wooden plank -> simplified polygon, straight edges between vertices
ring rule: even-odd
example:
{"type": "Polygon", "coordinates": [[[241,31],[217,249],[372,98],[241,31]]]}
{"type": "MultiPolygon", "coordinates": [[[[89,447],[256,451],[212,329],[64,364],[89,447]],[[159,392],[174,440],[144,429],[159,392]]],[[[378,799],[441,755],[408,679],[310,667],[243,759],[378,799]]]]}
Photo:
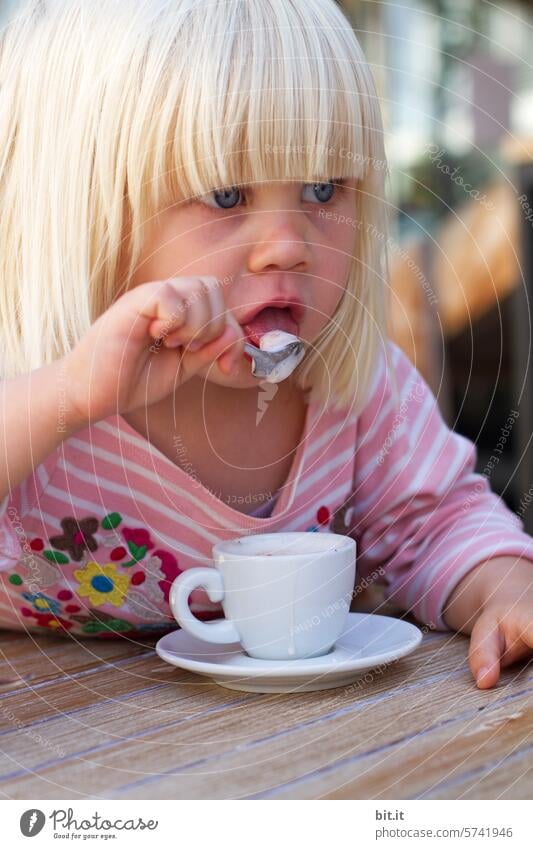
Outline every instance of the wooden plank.
{"type": "MultiPolygon", "coordinates": [[[[422,739],[408,742],[407,746],[396,747],[384,758],[369,758],[365,764],[365,775],[354,777],[353,769],[340,770],[336,778],[343,787],[320,795],[324,798],[346,799],[351,798],[424,798],[442,783],[443,798],[457,798],[453,783],[445,784],[454,778],[477,769],[482,776],[487,769],[487,761],[503,760],[533,743],[533,687],[522,696],[512,697],[502,706],[493,710],[488,709],[474,721],[465,718],[440,729],[436,728],[422,739]]],[[[533,791],[533,785],[529,784],[529,791],[533,791]]]]}
{"type": "MultiPolygon", "coordinates": [[[[171,710],[177,687],[164,694],[159,691],[135,699],[136,713],[117,712],[111,704],[109,723],[94,709],[87,711],[93,742],[115,732],[118,722],[123,741],[113,741],[87,748],[68,747],[67,758],[60,763],[45,762],[41,755],[25,751],[21,762],[27,773],[11,779],[9,787],[12,798],[52,798],[60,782],[85,794],[131,798],[236,798],[300,779],[304,774],[354,752],[363,754],[377,745],[392,744],[408,735],[425,731],[437,715],[444,722],[467,710],[476,717],[478,708],[491,702],[501,691],[479,692],[471,680],[465,657],[467,639],[457,636],[441,635],[357,691],[346,688],[299,695],[258,695],[242,709],[222,710],[156,727],[150,710],[171,710]]],[[[56,720],[48,724],[47,734],[60,733],[56,720]]],[[[72,739],[63,727],[64,746],[70,746],[72,739]]],[[[206,684],[234,696],[239,694],[206,684]]]]}
{"type": "Polygon", "coordinates": [[[8,713],[15,714],[18,720],[28,727],[35,724],[51,726],[49,721],[60,716],[64,734],[66,730],[66,723],[71,714],[82,715],[84,711],[98,716],[99,708],[109,708],[110,703],[115,702],[122,704],[127,700],[131,703],[131,710],[135,711],[135,698],[160,690],[165,701],[173,699],[179,703],[198,693],[206,694],[204,704],[208,705],[212,694],[215,703],[227,701],[229,692],[214,688],[191,673],[184,671],[174,674],[172,684],[179,683],[178,694],[169,691],[169,667],[154,667],[152,658],[123,658],[107,668],[93,669],[67,677],[54,679],[40,688],[30,688],[0,698],[0,736],[6,739],[2,731],[10,728],[10,721],[6,717],[8,713]]]}
{"type": "MultiPolygon", "coordinates": [[[[66,712],[90,706],[111,698],[118,698],[145,690],[153,683],[174,685],[183,684],[185,689],[195,688],[217,694],[220,702],[225,702],[234,692],[212,684],[209,679],[170,666],[160,660],[155,653],[148,652],[148,656],[137,655],[112,660],[98,667],[76,668],[69,674],[49,677],[40,685],[32,686],[29,690],[37,698],[29,698],[28,688],[21,688],[17,691],[9,690],[9,706],[28,724],[54,716],[58,710],[66,712]]],[[[416,653],[417,661],[416,672],[418,676],[428,675],[433,671],[431,662],[436,649],[426,644],[416,653]]],[[[366,679],[362,678],[360,682],[353,685],[354,692],[366,687],[366,679]]],[[[0,703],[5,703],[6,695],[0,695],[0,703]]],[[[384,676],[379,670],[375,674],[377,678],[384,676]]],[[[0,729],[2,724],[0,715],[0,729]]]]}
{"type": "MultiPolygon", "coordinates": [[[[478,724],[480,702],[487,702],[489,697],[473,686],[469,689],[463,677],[455,681],[445,680],[425,694],[404,693],[353,716],[333,718],[323,727],[297,728],[291,735],[263,741],[240,754],[229,754],[180,770],[178,775],[126,788],[115,795],[128,798],[248,798],[285,783],[289,786],[279,792],[266,793],[273,798],[329,798],[328,792],[333,791],[331,798],[409,798],[417,792],[458,767],[467,772],[488,751],[493,755],[493,733],[487,732],[480,742],[476,736],[468,753],[463,748],[462,736],[478,724]],[[301,778],[312,773],[319,773],[314,781],[301,782],[301,778]],[[442,684],[452,690],[451,698],[442,696],[442,684]],[[448,761],[438,756],[446,743],[448,761]],[[351,762],[344,768],[336,763],[345,759],[351,762]],[[488,749],[478,753],[487,740],[488,749]],[[337,792],[340,785],[345,785],[345,792],[337,792]],[[445,730],[439,733],[438,728],[444,724],[445,730]]],[[[531,715],[512,727],[510,738],[498,736],[496,754],[506,754],[512,745],[523,745],[524,733],[531,733],[531,715]]],[[[529,689],[518,710],[532,702],[533,688],[531,679],[529,689]]],[[[511,704],[507,709],[515,713],[518,706],[511,704]]]]}
{"type": "Polygon", "coordinates": [[[19,689],[25,690],[29,682],[34,686],[47,680],[93,668],[100,668],[104,662],[112,663],[128,657],[151,654],[154,650],[150,644],[137,644],[123,639],[111,640],[102,640],[90,639],[83,641],[53,636],[40,636],[3,632],[0,637],[0,696],[7,690],[19,689]]]}
{"type": "MultiPolygon", "coordinates": [[[[463,769],[463,746],[456,747],[456,760],[449,775],[438,766],[434,777],[426,764],[415,763],[420,739],[442,731],[442,723],[475,725],[483,705],[500,703],[503,695],[519,699],[525,676],[516,676],[516,670],[503,673],[510,686],[491,691],[478,691],[471,681],[465,658],[467,639],[433,634],[416,653],[360,687],[295,695],[272,696],[232,692],[159,662],[157,657],[132,659],[132,675],[110,667],[88,671],[89,686],[75,687],[87,695],[81,704],[70,681],[50,680],[50,706],[77,711],[77,715],[49,719],[46,723],[47,752],[42,742],[36,747],[31,735],[43,730],[43,723],[35,719],[35,700],[30,700],[25,731],[9,729],[0,744],[15,767],[4,771],[19,773],[2,786],[9,798],[55,798],[65,792],[75,799],[90,796],[133,798],[236,798],[256,793],[282,798],[338,797],[339,786],[346,783],[348,798],[353,798],[353,774],[343,759],[353,757],[354,763],[371,756],[376,740],[397,757],[396,749],[415,757],[414,782],[409,782],[409,794],[422,774],[427,780],[416,793],[447,792],[479,766],[472,766],[470,753],[463,769]],[[65,756],[54,758],[53,746],[64,748],[65,756]],[[363,719],[366,738],[355,737],[363,719]],[[147,685],[138,689],[139,678],[147,685]],[[437,728],[430,727],[437,716],[437,728]]],[[[391,778],[391,769],[377,779],[377,792],[360,798],[376,798],[391,778]]],[[[18,706],[18,710],[28,710],[28,694],[18,706]]],[[[376,779],[376,768],[372,765],[370,777],[376,779]]],[[[380,798],[406,797],[393,793],[380,798]]],[[[509,749],[499,755],[509,758],[509,749]]]]}
{"type": "Polygon", "coordinates": [[[524,799],[531,800],[533,793],[533,749],[530,747],[516,751],[474,770],[467,774],[447,782],[443,782],[424,795],[424,799],[444,799],[448,798],[461,799],[524,799]]]}

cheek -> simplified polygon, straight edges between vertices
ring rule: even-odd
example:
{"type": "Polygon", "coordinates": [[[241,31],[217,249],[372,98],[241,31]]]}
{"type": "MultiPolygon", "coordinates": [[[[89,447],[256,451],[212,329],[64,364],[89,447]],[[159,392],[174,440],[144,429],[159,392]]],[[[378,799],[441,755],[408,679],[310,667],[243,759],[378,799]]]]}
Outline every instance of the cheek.
{"type": "Polygon", "coordinates": [[[316,309],[312,311],[311,325],[313,334],[322,329],[334,313],[345,292],[348,274],[354,253],[357,249],[357,231],[351,226],[334,221],[330,221],[322,233],[323,247],[319,248],[320,260],[317,267],[313,290],[313,301],[316,309]]]}
{"type": "Polygon", "coordinates": [[[162,267],[180,267],[182,274],[210,273],[209,264],[213,267],[221,264],[221,257],[217,253],[217,248],[224,234],[216,222],[210,220],[203,209],[198,205],[194,205],[178,206],[167,209],[157,218],[157,227],[150,248],[153,262],[162,267]]]}
{"type": "Polygon", "coordinates": [[[344,271],[348,266],[351,258],[357,253],[360,236],[360,222],[346,212],[339,211],[331,214],[336,216],[322,223],[317,241],[321,255],[321,265],[331,268],[330,277],[335,274],[337,279],[341,279],[344,271]]]}
{"type": "Polygon", "coordinates": [[[321,258],[317,275],[316,288],[315,293],[321,301],[336,305],[342,296],[346,286],[347,278],[351,263],[357,247],[356,237],[353,230],[338,224],[328,240],[329,249],[321,250],[321,258]]]}

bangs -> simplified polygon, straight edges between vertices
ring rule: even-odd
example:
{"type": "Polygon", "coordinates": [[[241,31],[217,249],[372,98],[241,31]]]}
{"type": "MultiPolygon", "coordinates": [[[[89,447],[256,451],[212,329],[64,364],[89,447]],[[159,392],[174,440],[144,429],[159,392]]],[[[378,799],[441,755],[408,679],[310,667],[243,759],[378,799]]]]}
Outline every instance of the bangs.
{"type": "Polygon", "coordinates": [[[143,149],[128,151],[131,164],[144,163],[144,169],[127,171],[130,192],[137,182],[137,193],[144,195],[149,186],[149,207],[154,210],[228,186],[287,180],[314,182],[350,178],[363,180],[371,169],[386,169],[378,105],[373,82],[350,24],[334,3],[309,0],[303,13],[301,4],[285,0],[217,0],[204,4],[184,2],[189,14],[182,19],[177,32],[176,6],[166,31],[168,40],[164,51],[160,41],[145,65],[148,80],[151,64],[160,68],[152,77],[152,97],[139,99],[136,119],[146,132],[132,133],[143,149]]]}
{"type": "Polygon", "coordinates": [[[354,249],[343,297],[331,322],[293,374],[302,388],[312,388],[314,397],[328,404],[333,393],[343,404],[362,403],[364,388],[372,376],[377,339],[385,332],[384,307],[387,220],[383,186],[387,175],[380,110],[372,77],[350,23],[334,0],[23,0],[20,11],[5,26],[0,37],[0,240],[0,371],[5,378],[27,373],[66,355],[129,285],[146,241],[146,227],[162,208],[226,187],[273,181],[325,182],[354,178],[361,184],[354,194],[354,212],[366,225],[354,233],[354,249]]]}

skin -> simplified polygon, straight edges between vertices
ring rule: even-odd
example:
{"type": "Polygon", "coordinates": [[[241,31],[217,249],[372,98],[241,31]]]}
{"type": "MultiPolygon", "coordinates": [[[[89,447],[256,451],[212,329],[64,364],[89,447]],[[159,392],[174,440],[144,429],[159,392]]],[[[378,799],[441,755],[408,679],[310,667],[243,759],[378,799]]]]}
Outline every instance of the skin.
{"type": "Polygon", "coordinates": [[[495,557],[478,564],[459,583],[449,596],[443,617],[448,627],[470,635],[469,656],[469,666],[479,689],[491,688],[499,681],[501,670],[518,661],[530,658],[533,654],[533,563],[529,560],[510,557],[495,557]]]}
{"type": "MultiPolygon", "coordinates": [[[[128,286],[185,275],[213,275],[221,282],[226,312],[238,319],[243,312],[275,294],[296,291],[307,307],[298,335],[311,344],[331,318],[343,294],[350,256],[354,249],[354,231],[351,225],[338,222],[354,216],[355,180],[349,180],[326,202],[320,202],[306,184],[293,181],[265,183],[246,187],[236,206],[230,209],[218,208],[212,195],[204,199],[181,203],[162,211],[151,224],[140,260],[128,286]],[[338,214],[326,217],[327,210],[338,214]]],[[[533,655],[533,562],[508,557],[495,557],[480,563],[462,579],[446,601],[444,620],[451,629],[470,635],[469,666],[479,689],[491,688],[498,682],[501,669],[533,655]]],[[[240,351],[237,360],[231,353],[231,335],[227,354],[220,358],[220,370],[206,365],[171,396],[143,413],[152,428],[165,428],[175,404],[183,410],[199,410],[206,391],[217,409],[221,402],[235,419],[244,411],[256,413],[258,379],[252,376],[249,362],[240,351]]],[[[271,404],[282,407],[290,396],[291,379],[282,382],[271,404]]]]}
{"type": "MultiPolygon", "coordinates": [[[[212,193],[201,200],[181,202],[162,211],[151,223],[136,270],[129,284],[130,288],[148,281],[188,275],[212,275],[220,281],[226,309],[237,318],[276,294],[296,292],[307,308],[298,335],[310,344],[328,323],[343,295],[350,257],[354,249],[354,228],[324,213],[330,211],[346,218],[353,217],[357,180],[336,181],[334,195],[326,202],[321,202],[312,191],[312,184],[293,181],[264,183],[245,187],[237,204],[228,210],[217,205],[212,193]]],[[[197,376],[196,381],[203,386],[205,378],[222,386],[257,391],[257,379],[251,375],[249,361],[244,357],[224,376],[206,366],[197,376]]]]}
{"type": "MultiPolygon", "coordinates": [[[[127,288],[132,288],[150,281],[210,274],[220,282],[218,289],[234,328],[228,328],[227,354],[217,355],[218,365],[208,361],[169,397],[145,410],[138,410],[126,417],[141,432],[159,433],[161,445],[168,437],[168,422],[175,420],[178,409],[181,430],[201,442],[202,434],[198,433],[198,421],[202,421],[203,439],[208,432],[217,443],[216,452],[228,458],[235,432],[246,432],[255,426],[259,387],[264,381],[252,375],[250,361],[243,353],[244,332],[237,323],[242,316],[271,298],[281,295],[296,296],[306,307],[299,328],[299,337],[311,345],[331,319],[343,295],[356,236],[353,226],[345,221],[354,217],[357,180],[334,180],[334,194],[326,201],[313,191],[313,184],[296,181],[271,181],[244,187],[234,207],[226,209],[217,204],[215,193],[162,209],[147,228],[142,254],[127,288]],[[224,420],[218,415],[221,409],[225,411],[224,420]]],[[[287,422],[301,417],[302,397],[290,378],[280,382],[262,423],[261,438],[263,451],[271,467],[287,454],[287,440],[294,437],[294,426],[280,442],[277,411],[282,409],[287,422]]],[[[164,342],[165,348],[176,342],[170,333],[164,342]]],[[[196,302],[194,309],[201,310],[201,302],[196,302]]]]}

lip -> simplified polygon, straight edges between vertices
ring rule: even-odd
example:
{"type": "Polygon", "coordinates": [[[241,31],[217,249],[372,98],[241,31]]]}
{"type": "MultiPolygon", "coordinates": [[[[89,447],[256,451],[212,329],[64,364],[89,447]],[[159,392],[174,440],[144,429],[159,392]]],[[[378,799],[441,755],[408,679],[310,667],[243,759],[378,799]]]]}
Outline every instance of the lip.
{"type": "Polygon", "coordinates": [[[246,313],[242,315],[238,321],[243,326],[248,323],[260,313],[264,309],[271,306],[284,308],[288,308],[291,316],[297,325],[299,325],[305,313],[305,305],[295,296],[292,297],[286,296],[269,299],[255,306],[246,313]]]}

